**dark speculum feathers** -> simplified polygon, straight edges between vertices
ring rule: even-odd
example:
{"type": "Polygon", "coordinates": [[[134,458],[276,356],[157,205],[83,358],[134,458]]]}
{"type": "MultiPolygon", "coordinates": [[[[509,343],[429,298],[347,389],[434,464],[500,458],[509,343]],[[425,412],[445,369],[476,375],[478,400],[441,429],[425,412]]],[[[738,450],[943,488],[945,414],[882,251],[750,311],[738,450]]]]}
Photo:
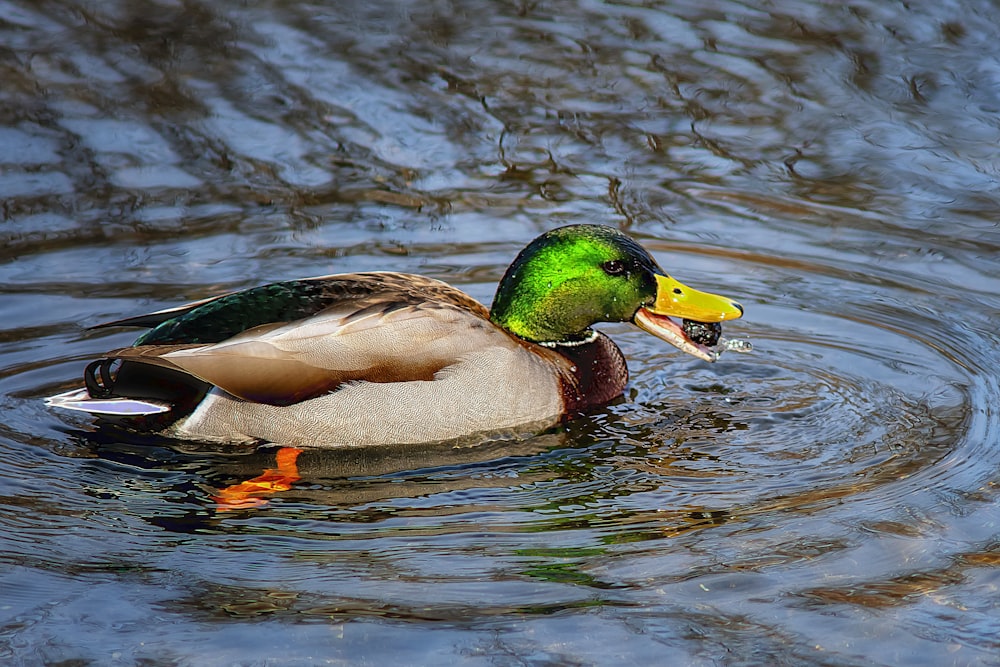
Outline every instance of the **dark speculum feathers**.
{"type": "Polygon", "coordinates": [[[720,323],[707,323],[684,319],[682,322],[682,328],[685,334],[694,342],[709,347],[716,346],[721,335],[722,328],[720,323]]]}

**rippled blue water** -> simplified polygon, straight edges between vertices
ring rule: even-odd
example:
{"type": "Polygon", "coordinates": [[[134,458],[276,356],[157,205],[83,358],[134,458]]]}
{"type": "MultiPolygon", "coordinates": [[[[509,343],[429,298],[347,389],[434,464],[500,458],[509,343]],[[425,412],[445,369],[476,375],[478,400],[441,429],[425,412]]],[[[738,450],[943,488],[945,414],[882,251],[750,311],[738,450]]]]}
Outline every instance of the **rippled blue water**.
{"type": "Polygon", "coordinates": [[[666,2],[207,3],[0,1],[0,389],[0,663],[18,665],[606,664],[751,665],[994,665],[1000,656],[998,447],[1000,132],[1000,11],[991,3],[666,2]],[[276,449],[225,451],[189,443],[126,441],[79,417],[46,409],[40,398],[77,384],[86,360],[132,341],[135,332],[86,326],[273,280],[343,271],[386,269],[417,272],[448,280],[485,302],[516,251],[544,229],[573,222],[606,222],[634,234],[677,278],[742,300],[748,314],[728,330],[753,340],[756,350],[706,366],[625,325],[604,326],[629,356],[632,380],[623,400],[559,429],[526,440],[301,454],[295,481],[257,507],[227,511],[217,493],[276,467],[276,449]]]}

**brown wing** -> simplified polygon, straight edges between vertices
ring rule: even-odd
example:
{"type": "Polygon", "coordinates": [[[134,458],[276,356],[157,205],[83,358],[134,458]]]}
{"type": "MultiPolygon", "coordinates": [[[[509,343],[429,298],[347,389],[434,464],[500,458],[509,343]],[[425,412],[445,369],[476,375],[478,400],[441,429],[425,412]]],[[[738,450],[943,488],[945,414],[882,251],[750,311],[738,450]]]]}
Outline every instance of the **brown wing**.
{"type": "Polygon", "coordinates": [[[260,325],[216,344],[139,346],[115,351],[108,355],[183,371],[245,400],[276,405],[287,405],[327,392],[352,381],[397,382],[434,379],[435,373],[486,346],[517,344],[489,322],[486,309],[465,294],[445,284],[421,277],[398,274],[370,274],[379,285],[375,292],[334,303],[316,314],[297,321],[260,325]]]}

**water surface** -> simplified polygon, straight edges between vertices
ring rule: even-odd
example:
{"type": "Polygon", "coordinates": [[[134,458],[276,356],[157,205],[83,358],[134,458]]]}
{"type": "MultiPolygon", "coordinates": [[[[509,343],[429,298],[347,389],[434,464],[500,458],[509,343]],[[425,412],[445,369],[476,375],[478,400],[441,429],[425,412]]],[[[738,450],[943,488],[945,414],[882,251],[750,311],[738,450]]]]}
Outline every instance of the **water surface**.
{"type": "Polygon", "coordinates": [[[1000,656],[1000,451],[998,445],[1000,138],[1000,12],[990,3],[672,2],[347,2],[327,3],[0,1],[0,236],[0,402],[0,659],[6,664],[282,665],[367,664],[990,665],[1000,656]],[[253,508],[220,507],[217,493],[277,467],[275,447],[239,452],[170,441],[137,442],[44,407],[40,398],[75,385],[87,359],[133,340],[135,332],[86,326],[273,280],[346,271],[385,269],[417,272],[450,281],[486,303],[516,251],[545,229],[580,221],[612,224],[636,236],[678,279],[741,300],[748,314],[728,330],[753,341],[756,351],[707,366],[626,325],[603,326],[629,356],[633,378],[623,400],[554,431],[519,441],[496,439],[473,446],[305,452],[296,462],[299,479],[253,508]]]}

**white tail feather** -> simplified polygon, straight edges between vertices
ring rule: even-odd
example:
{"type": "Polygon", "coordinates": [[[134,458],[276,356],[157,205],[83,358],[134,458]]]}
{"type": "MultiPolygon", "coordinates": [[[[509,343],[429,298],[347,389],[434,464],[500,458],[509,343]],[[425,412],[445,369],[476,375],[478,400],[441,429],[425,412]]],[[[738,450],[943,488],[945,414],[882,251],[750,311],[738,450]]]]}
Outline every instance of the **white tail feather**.
{"type": "Polygon", "coordinates": [[[46,398],[45,405],[71,410],[81,411],[92,414],[125,417],[135,417],[169,412],[171,405],[165,402],[146,399],[119,397],[96,399],[91,397],[84,387],[46,398]]]}

